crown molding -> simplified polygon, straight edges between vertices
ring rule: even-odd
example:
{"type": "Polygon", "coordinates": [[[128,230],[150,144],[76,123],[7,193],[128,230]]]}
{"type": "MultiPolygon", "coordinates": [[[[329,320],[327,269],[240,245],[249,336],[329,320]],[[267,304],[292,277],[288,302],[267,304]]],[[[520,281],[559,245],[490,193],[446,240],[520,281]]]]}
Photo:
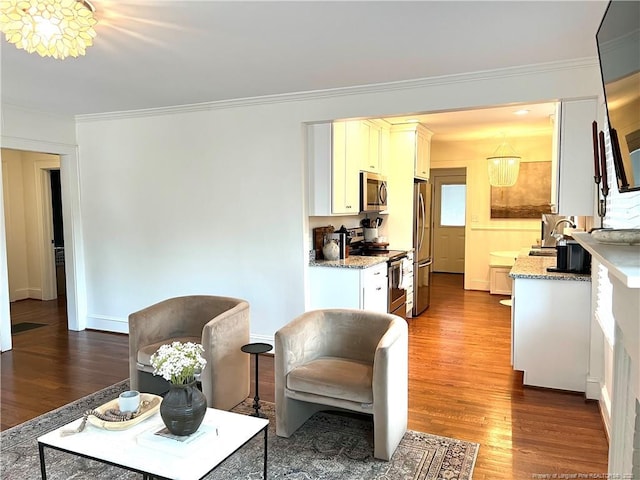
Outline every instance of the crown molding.
{"type": "Polygon", "coordinates": [[[558,71],[598,67],[598,59],[593,57],[585,58],[481,71],[383,83],[300,92],[253,97],[147,109],[91,114],[76,115],[75,120],[79,123],[107,120],[158,116],[262,105],[336,97],[380,93],[428,87],[445,84],[462,83],[521,76],[558,71]]]}
{"type": "Polygon", "coordinates": [[[0,135],[0,148],[5,149],[20,150],[57,155],[68,155],[76,152],[77,146],[74,144],[63,143],[59,142],[45,141],[35,139],[11,136],[0,135]]]}

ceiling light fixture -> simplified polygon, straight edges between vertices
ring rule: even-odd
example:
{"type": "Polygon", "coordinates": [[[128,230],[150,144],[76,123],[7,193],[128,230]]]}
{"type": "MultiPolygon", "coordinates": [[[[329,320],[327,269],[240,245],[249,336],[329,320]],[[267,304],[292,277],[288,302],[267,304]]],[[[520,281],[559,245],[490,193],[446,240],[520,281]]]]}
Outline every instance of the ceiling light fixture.
{"type": "Polygon", "coordinates": [[[9,43],[15,44],[17,48],[25,50],[30,53],[36,52],[43,57],[52,57],[58,59],[63,59],[69,56],[76,57],[85,54],[86,47],[92,46],[96,33],[93,27],[97,22],[94,16],[95,8],[88,0],[0,0],[0,29],[9,43]]]}
{"type": "Polygon", "coordinates": [[[503,140],[492,156],[487,157],[488,167],[489,182],[491,186],[500,187],[508,187],[512,186],[516,183],[518,176],[521,157],[516,154],[512,147],[503,140]]]}
{"type": "Polygon", "coordinates": [[[514,112],[512,112],[516,115],[523,116],[521,115],[526,115],[531,112],[529,111],[531,110],[526,109],[521,109],[514,112]]]}

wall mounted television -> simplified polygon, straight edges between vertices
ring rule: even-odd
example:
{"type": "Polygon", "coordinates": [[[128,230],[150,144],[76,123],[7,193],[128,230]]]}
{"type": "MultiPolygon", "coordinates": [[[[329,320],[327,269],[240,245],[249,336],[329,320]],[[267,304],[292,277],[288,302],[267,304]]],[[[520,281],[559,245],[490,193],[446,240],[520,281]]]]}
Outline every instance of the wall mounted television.
{"type": "Polygon", "coordinates": [[[640,1],[610,0],[596,35],[600,67],[605,97],[614,164],[619,192],[640,190],[640,1]]]}

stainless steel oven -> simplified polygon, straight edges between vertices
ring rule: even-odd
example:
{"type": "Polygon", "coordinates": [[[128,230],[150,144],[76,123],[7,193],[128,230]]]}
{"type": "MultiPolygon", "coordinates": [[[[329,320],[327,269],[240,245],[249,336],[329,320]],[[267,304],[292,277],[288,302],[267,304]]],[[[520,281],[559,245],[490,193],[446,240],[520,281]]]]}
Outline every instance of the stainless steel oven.
{"type": "Polygon", "coordinates": [[[406,258],[406,254],[402,256],[389,257],[388,266],[388,312],[399,316],[406,319],[406,290],[402,288],[403,280],[403,271],[402,264],[403,258],[406,258]]]}

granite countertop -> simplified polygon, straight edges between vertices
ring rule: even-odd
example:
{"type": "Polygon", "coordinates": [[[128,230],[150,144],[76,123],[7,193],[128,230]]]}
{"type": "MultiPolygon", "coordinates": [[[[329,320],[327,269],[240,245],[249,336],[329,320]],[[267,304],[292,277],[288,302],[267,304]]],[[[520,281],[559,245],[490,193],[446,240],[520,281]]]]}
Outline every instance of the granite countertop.
{"type": "Polygon", "coordinates": [[[558,272],[548,272],[547,267],[556,268],[556,257],[520,255],[517,258],[514,265],[511,270],[509,275],[513,278],[524,278],[537,279],[556,280],[591,281],[591,274],[566,273],[558,272]]]}
{"type": "Polygon", "coordinates": [[[387,263],[387,257],[383,256],[357,256],[353,255],[345,259],[332,261],[328,260],[310,260],[309,265],[311,267],[326,267],[341,268],[360,269],[364,269],[383,263],[387,263]]]}

